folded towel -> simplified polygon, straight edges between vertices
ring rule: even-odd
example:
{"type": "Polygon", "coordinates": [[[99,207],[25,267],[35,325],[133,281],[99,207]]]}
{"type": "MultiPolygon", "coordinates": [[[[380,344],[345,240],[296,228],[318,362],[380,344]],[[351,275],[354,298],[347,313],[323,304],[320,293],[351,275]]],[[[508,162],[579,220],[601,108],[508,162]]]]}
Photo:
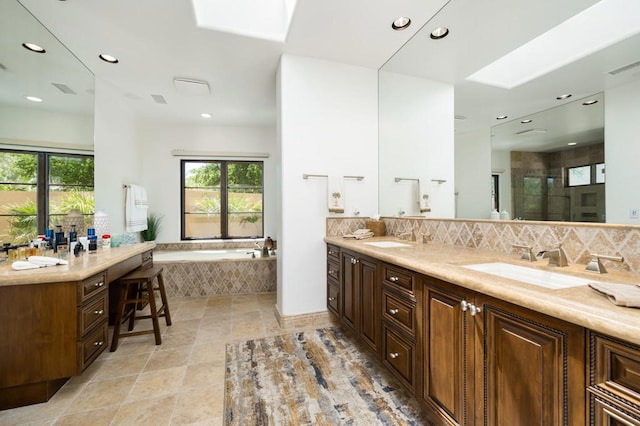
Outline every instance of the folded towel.
{"type": "Polygon", "coordinates": [[[343,235],[343,238],[348,239],[354,239],[359,240],[364,239],[371,238],[375,236],[374,232],[368,229],[359,229],[351,234],[347,234],[343,235]]]}
{"type": "Polygon", "coordinates": [[[24,270],[41,268],[50,266],[63,265],[68,264],[68,261],[61,259],[54,258],[42,256],[30,256],[28,261],[16,261],[12,263],[12,270],[24,270]]]}
{"type": "Polygon", "coordinates": [[[44,256],[31,256],[28,258],[28,262],[37,265],[43,266],[47,266],[64,265],[68,264],[67,260],[44,256]]]}
{"type": "Polygon", "coordinates": [[[14,261],[11,266],[13,270],[19,270],[36,269],[44,266],[34,264],[27,261],[14,261]]]}
{"type": "Polygon", "coordinates": [[[597,282],[587,284],[594,290],[608,297],[611,302],[619,306],[640,308],[640,287],[633,285],[597,282]]]}
{"type": "Polygon", "coordinates": [[[125,211],[126,221],[126,232],[135,232],[147,230],[147,214],[148,204],[146,190],[140,186],[131,184],[127,186],[125,211]]]}

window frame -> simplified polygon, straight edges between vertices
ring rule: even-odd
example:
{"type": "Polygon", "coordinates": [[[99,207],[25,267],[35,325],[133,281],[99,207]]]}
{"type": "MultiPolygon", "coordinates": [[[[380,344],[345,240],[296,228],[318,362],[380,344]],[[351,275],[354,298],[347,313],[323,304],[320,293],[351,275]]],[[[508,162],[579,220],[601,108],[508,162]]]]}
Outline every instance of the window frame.
{"type": "MultiPolygon", "coordinates": [[[[43,235],[51,222],[50,201],[50,186],[76,186],[91,187],[95,195],[95,156],[92,154],[86,154],[51,151],[41,151],[30,149],[16,149],[0,148],[0,152],[4,153],[34,155],[36,158],[36,170],[35,183],[29,185],[34,185],[36,189],[36,231],[38,235],[43,235]],[[50,182],[50,161],[51,157],[63,157],[92,158],[94,161],[93,185],[62,184],[56,184],[52,185],[50,182]]],[[[7,217],[22,215],[12,215],[0,213],[0,216],[7,217]]],[[[91,215],[95,214],[95,210],[90,213],[83,213],[83,215],[91,215]]]]}
{"type": "Polygon", "coordinates": [[[604,185],[606,182],[606,175],[604,171],[606,170],[606,162],[599,162],[597,163],[583,164],[583,165],[567,167],[565,169],[565,188],[571,188],[584,187],[594,185],[604,185]],[[573,169],[585,168],[589,166],[589,183],[576,185],[570,185],[570,171],[573,169]],[[603,173],[604,177],[602,182],[598,182],[598,178],[597,174],[599,166],[602,166],[603,173]]]}
{"type": "Polygon", "coordinates": [[[239,239],[250,238],[264,238],[264,161],[256,160],[229,160],[208,158],[206,159],[180,159],[180,184],[181,190],[180,203],[181,233],[180,237],[182,241],[228,240],[239,238],[239,239]],[[185,209],[186,197],[186,186],[185,165],[189,163],[220,163],[220,236],[211,236],[199,238],[186,236],[186,219],[187,213],[185,209]],[[262,168],[261,191],[261,204],[262,208],[261,215],[261,230],[259,235],[235,236],[229,235],[229,193],[228,170],[229,164],[239,164],[237,163],[250,164],[259,164],[262,168]]]}

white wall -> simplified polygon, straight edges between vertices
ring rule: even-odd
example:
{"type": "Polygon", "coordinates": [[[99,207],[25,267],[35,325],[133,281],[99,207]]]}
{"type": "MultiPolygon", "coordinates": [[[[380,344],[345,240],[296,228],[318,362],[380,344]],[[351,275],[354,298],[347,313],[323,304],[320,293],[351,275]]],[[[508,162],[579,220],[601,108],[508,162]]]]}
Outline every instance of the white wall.
{"type": "Polygon", "coordinates": [[[380,116],[379,120],[380,144],[380,213],[387,216],[397,215],[399,210],[403,210],[407,215],[420,215],[417,201],[417,183],[410,181],[395,182],[396,177],[420,179],[420,192],[428,194],[431,212],[424,215],[429,217],[452,218],[455,214],[454,181],[454,93],[452,85],[394,73],[380,72],[379,82],[380,90],[380,116]],[[433,182],[434,178],[447,181],[441,184],[433,182]]]}
{"type": "MultiPolygon", "coordinates": [[[[499,174],[499,203],[500,211],[506,210],[513,219],[513,210],[511,192],[511,152],[502,150],[503,151],[494,150],[491,154],[491,158],[492,174],[499,174]]],[[[486,218],[489,218],[488,214],[486,218]]]]}
{"type": "Polygon", "coordinates": [[[631,208],[640,209],[640,191],[636,190],[640,182],[640,111],[640,80],[605,91],[605,153],[606,175],[606,223],[613,223],[640,224],[640,219],[631,219],[629,212],[631,208]]]}
{"type": "Polygon", "coordinates": [[[491,210],[491,148],[490,127],[486,127],[468,132],[455,135],[455,182],[456,202],[456,217],[484,219],[488,218],[491,210]]]}
{"type": "Polygon", "coordinates": [[[118,90],[96,77],[95,86],[96,99],[95,118],[95,204],[96,210],[102,210],[110,215],[111,233],[118,234],[125,232],[125,192],[122,184],[135,183],[142,183],[142,159],[140,146],[137,141],[135,125],[133,114],[124,101],[118,90]]]}
{"type": "Polygon", "coordinates": [[[180,242],[181,217],[180,158],[171,155],[171,150],[178,149],[201,151],[230,152],[253,152],[270,153],[269,158],[240,158],[244,160],[257,160],[264,161],[264,235],[277,239],[276,225],[278,216],[276,208],[278,188],[276,182],[276,133],[274,127],[219,127],[203,125],[199,126],[169,124],[156,121],[142,121],[137,125],[137,135],[143,154],[141,163],[142,177],[140,183],[147,191],[150,211],[163,215],[163,227],[156,241],[161,243],[180,242]]]}
{"type": "Polygon", "coordinates": [[[278,288],[278,310],[285,316],[314,312],[326,311],[326,258],[324,241],[328,211],[327,181],[323,179],[302,179],[304,173],[328,174],[332,177],[348,175],[361,175],[365,177],[363,181],[345,181],[344,192],[346,216],[356,207],[366,216],[377,213],[378,156],[377,145],[377,70],[284,54],[281,59],[278,76],[279,144],[281,159],[281,216],[279,225],[278,288]]]}
{"type": "Polygon", "coordinates": [[[14,106],[0,105],[0,143],[22,142],[26,145],[70,149],[93,150],[94,136],[93,128],[94,122],[93,116],[48,111],[38,108],[22,108],[14,106]]]}

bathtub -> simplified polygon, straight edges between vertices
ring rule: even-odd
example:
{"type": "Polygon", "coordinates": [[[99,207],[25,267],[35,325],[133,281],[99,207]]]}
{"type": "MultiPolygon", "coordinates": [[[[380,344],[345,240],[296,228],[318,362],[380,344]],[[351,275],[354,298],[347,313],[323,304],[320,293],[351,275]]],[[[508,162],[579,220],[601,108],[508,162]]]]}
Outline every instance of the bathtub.
{"type": "Polygon", "coordinates": [[[171,297],[184,297],[260,293],[276,291],[277,284],[276,277],[276,256],[252,258],[253,248],[242,248],[203,249],[187,250],[157,250],[153,252],[154,264],[164,266],[163,276],[167,295],[171,297]]]}
{"type": "MultiPolygon", "coordinates": [[[[201,261],[216,260],[239,259],[246,259],[253,258],[254,250],[250,248],[244,249],[220,249],[198,250],[163,251],[158,251],[154,253],[154,261],[158,262],[201,261]]],[[[257,257],[258,251],[255,251],[257,257]]]]}

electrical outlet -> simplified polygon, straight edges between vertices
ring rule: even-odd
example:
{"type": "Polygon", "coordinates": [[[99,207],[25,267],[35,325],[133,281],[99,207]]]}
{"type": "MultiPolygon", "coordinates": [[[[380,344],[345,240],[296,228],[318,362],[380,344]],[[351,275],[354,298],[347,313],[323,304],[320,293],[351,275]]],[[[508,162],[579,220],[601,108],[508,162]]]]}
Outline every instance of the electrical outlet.
{"type": "Polygon", "coordinates": [[[632,219],[639,219],[640,217],[640,209],[636,208],[631,208],[630,210],[629,217],[632,219]]]}

